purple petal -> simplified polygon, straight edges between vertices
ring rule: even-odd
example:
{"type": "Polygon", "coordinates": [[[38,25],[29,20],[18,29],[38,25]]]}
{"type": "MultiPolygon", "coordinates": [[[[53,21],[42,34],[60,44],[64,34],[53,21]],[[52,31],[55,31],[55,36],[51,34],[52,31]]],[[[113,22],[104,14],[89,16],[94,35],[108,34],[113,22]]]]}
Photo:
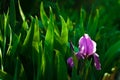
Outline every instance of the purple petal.
{"type": "Polygon", "coordinates": [[[87,45],[86,38],[83,36],[82,36],[79,41],[79,49],[80,53],[81,53],[86,56],[87,50],[87,45]]]}
{"type": "Polygon", "coordinates": [[[97,70],[101,70],[101,65],[99,59],[99,55],[95,53],[93,54],[94,60],[94,66],[95,66],[97,70]]]}
{"type": "Polygon", "coordinates": [[[97,52],[96,51],[96,42],[92,40],[93,48],[93,53],[97,52]]]}
{"type": "Polygon", "coordinates": [[[71,67],[75,66],[74,65],[73,58],[71,57],[70,56],[67,60],[67,64],[71,67]]]}
{"type": "Polygon", "coordinates": [[[84,59],[84,55],[81,55],[83,54],[79,52],[75,54],[77,55],[76,56],[78,60],[83,59],[84,59]]]}
{"type": "Polygon", "coordinates": [[[96,43],[92,40],[91,39],[88,34],[83,35],[85,36],[87,44],[87,55],[91,55],[96,52],[96,43]]]}
{"type": "Polygon", "coordinates": [[[83,34],[85,35],[81,37],[79,41],[79,47],[80,53],[81,53],[85,56],[89,56],[96,52],[96,43],[92,40],[91,39],[88,34],[83,34]]]}

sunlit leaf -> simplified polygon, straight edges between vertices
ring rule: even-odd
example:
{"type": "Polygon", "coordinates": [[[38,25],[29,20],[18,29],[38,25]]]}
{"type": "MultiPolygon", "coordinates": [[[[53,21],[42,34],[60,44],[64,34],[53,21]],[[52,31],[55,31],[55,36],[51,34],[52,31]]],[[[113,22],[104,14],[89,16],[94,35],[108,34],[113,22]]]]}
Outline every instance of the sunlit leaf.
{"type": "Polygon", "coordinates": [[[27,33],[26,37],[24,41],[23,46],[26,46],[32,44],[33,36],[34,32],[34,28],[35,20],[33,18],[28,32],[27,33]]]}
{"type": "Polygon", "coordinates": [[[49,23],[48,21],[48,26],[45,38],[45,42],[44,49],[46,62],[47,67],[46,65],[45,77],[46,76],[48,76],[44,78],[46,79],[53,79],[53,75],[54,77],[53,72],[53,55],[54,57],[53,52],[54,38],[54,19],[53,21],[54,17],[53,19],[53,13],[51,13],[50,16],[49,23]],[[49,75],[49,73],[50,73],[50,74],[49,75]]]}
{"type": "Polygon", "coordinates": [[[3,42],[3,57],[5,55],[6,43],[7,30],[8,26],[8,14],[6,15],[4,15],[4,24],[3,22],[4,26],[4,30],[3,28],[4,31],[3,42]]]}
{"type": "Polygon", "coordinates": [[[62,16],[60,16],[62,25],[61,38],[61,43],[63,47],[63,48],[65,52],[67,48],[66,47],[68,43],[68,30],[67,25],[65,21],[62,16]]]}
{"type": "Polygon", "coordinates": [[[67,24],[68,30],[72,31],[73,29],[72,21],[68,18],[67,20],[67,24]]]}
{"type": "Polygon", "coordinates": [[[20,5],[20,1],[18,0],[18,5],[21,17],[24,22],[25,20],[25,16],[20,5]]]}
{"type": "Polygon", "coordinates": [[[46,29],[48,25],[48,18],[44,10],[43,2],[41,2],[40,9],[40,14],[42,22],[45,28],[46,29]]]}
{"type": "Polygon", "coordinates": [[[40,35],[39,29],[38,18],[36,16],[34,27],[34,32],[33,41],[33,45],[37,51],[39,51],[39,47],[40,35]]]}
{"type": "Polygon", "coordinates": [[[49,49],[47,50],[51,52],[53,49],[54,35],[54,25],[53,18],[53,14],[51,14],[48,25],[47,32],[45,38],[45,47],[46,47],[49,49]]]}

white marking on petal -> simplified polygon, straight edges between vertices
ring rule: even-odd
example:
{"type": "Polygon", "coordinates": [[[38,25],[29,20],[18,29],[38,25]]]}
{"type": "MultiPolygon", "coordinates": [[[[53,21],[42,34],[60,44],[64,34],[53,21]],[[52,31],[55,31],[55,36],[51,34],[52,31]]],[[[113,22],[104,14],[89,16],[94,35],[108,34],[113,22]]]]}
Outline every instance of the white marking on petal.
{"type": "Polygon", "coordinates": [[[81,41],[83,38],[83,36],[79,39],[79,43],[81,43],[81,41]]]}
{"type": "Polygon", "coordinates": [[[96,51],[96,45],[95,41],[92,40],[93,46],[93,53],[97,52],[96,51]]]}
{"type": "Polygon", "coordinates": [[[82,46],[81,50],[83,53],[84,49],[84,46],[82,46]]]}
{"type": "Polygon", "coordinates": [[[96,55],[98,57],[100,56],[96,53],[93,54],[96,55]]]}
{"type": "Polygon", "coordinates": [[[85,48],[86,47],[82,46],[80,52],[83,53],[85,48]]]}
{"type": "Polygon", "coordinates": [[[88,34],[84,34],[84,35],[86,39],[89,38],[90,38],[88,34]]]}

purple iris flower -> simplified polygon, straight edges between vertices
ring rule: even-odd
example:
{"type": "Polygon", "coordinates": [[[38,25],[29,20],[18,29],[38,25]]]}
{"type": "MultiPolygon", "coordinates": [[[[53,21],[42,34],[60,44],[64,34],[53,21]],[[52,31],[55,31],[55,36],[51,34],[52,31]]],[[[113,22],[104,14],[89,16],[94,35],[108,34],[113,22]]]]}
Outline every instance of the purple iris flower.
{"type": "Polygon", "coordinates": [[[71,58],[70,56],[67,60],[67,64],[72,68],[74,65],[72,56],[71,58]]]}
{"type": "MultiPolygon", "coordinates": [[[[79,51],[75,54],[78,60],[83,59],[85,59],[89,57],[89,56],[93,56],[94,60],[94,66],[95,66],[97,70],[101,70],[101,65],[99,60],[99,56],[96,52],[96,42],[91,39],[88,34],[84,34],[79,40],[79,51]]],[[[71,57],[70,56],[67,60],[67,64],[71,67],[75,66],[74,65],[73,58],[71,57]]],[[[71,44],[71,48],[73,51],[74,53],[74,47],[72,43],[71,44]]]]}
{"type": "Polygon", "coordinates": [[[96,52],[96,45],[95,41],[94,41],[90,38],[88,34],[83,34],[85,35],[81,37],[79,41],[79,50],[76,54],[77,58],[79,59],[83,58],[82,59],[90,57],[88,56],[93,56],[94,60],[94,66],[95,66],[97,70],[101,70],[101,65],[99,61],[99,56],[96,52]]]}

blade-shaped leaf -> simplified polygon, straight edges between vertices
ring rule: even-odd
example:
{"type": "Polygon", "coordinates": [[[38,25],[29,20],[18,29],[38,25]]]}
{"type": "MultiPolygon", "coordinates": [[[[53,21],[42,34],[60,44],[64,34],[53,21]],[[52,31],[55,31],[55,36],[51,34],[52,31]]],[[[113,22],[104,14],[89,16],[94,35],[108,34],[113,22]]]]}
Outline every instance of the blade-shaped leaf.
{"type": "Polygon", "coordinates": [[[53,12],[52,14],[51,12],[50,17],[48,24],[47,32],[45,38],[45,44],[44,49],[45,55],[44,53],[45,57],[46,64],[45,64],[46,66],[47,64],[45,72],[45,76],[48,76],[44,78],[46,79],[45,80],[49,79],[52,80],[54,78],[53,71],[53,55],[54,57],[53,51],[53,47],[54,43],[53,45],[54,39],[54,22],[53,18],[54,20],[53,16],[53,12]]]}
{"type": "Polygon", "coordinates": [[[93,33],[91,33],[94,38],[95,35],[98,27],[99,15],[99,11],[100,10],[96,9],[96,16],[94,18],[93,24],[92,27],[93,25],[91,32],[93,33]]]}
{"type": "Polygon", "coordinates": [[[18,0],[18,5],[21,17],[24,22],[25,20],[25,16],[22,10],[20,5],[20,1],[18,0]]]}
{"type": "Polygon", "coordinates": [[[26,73],[27,78],[30,79],[34,79],[35,75],[34,75],[36,71],[35,68],[35,64],[37,64],[36,60],[37,62],[37,57],[36,59],[37,55],[38,54],[35,54],[37,52],[34,48],[32,44],[33,44],[34,30],[35,20],[32,16],[31,18],[31,22],[30,27],[25,38],[22,46],[20,50],[22,50],[18,53],[20,53],[19,56],[20,59],[23,65],[24,69],[26,73]],[[34,57],[33,55],[34,54],[34,57]]]}
{"type": "Polygon", "coordinates": [[[3,57],[5,55],[6,43],[7,30],[8,26],[8,14],[6,15],[4,15],[4,30],[3,43],[3,57]]]}
{"type": "Polygon", "coordinates": [[[19,43],[20,42],[21,34],[18,36],[15,34],[14,33],[12,41],[12,45],[11,48],[12,46],[10,53],[11,51],[11,55],[16,55],[13,53],[15,53],[19,43]]]}
{"type": "Polygon", "coordinates": [[[88,31],[89,35],[93,38],[95,36],[97,28],[99,17],[99,10],[97,8],[96,13],[96,14],[93,20],[92,17],[92,13],[90,14],[88,24],[88,31]]]}
{"type": "Polygon", "coordinates": [[[41,2],[40,9],[40,14],[42,22],[45,28],[46,29],[48,25],[48,18],[44,10],[43,2],[41,2]]]}
{"type": "Polygon", "coordinates": [[[64,52],[66,52],[67,47],[66,47],[68,43],[68,30],[67,25],[65,21],[62,16],[60,16],[62,25],[61,38],[61,44],[63,48],[64,52]]]}
{"type": "Polygon", "coordinates": [[[12,30],[10,26],[9,25],[9,30],[10,34],[9,32],[10,36],[9,46],[7,50],[7,54],[11,53],[10,52],[10,50],[12,46],[12,30]]]}
{"type": "Polygon", "coordinates": [[[62,25],[62,29],[61,34],[62,42],[63,44],[67,44],[68,40],[68,32],[67,25],[62,16],[60,16],[62,25]]]}
{"type": "Polygon", "coordinates": [[[1,62],[0,68],[2,72],[4,70],[3,63],[2,54],[1,47],[0,49],[0,64],[1,62]]]}
{"type": "Polygon", "coordinates": [[[39,51],[39,47],[40,35],[39,29],[38,18],[36,16],[34,27],[34,32],[33,41],[33,45],[37,51],[39,51]]]}
{"type": "MultiPolygon", "coordinates": [[[[40,33],[39,32],[38,18],[37,17],[35,18],[35,24],[34,24],[34,35],[33,35],[33,41],[32,41],[32,62],[33,62],[33,69],[34,69],[34,71],[36,70],[35,68],[37,67],[35,66],[36,64],[40,64],[38,65],[39,69],[38,70],[40,71],[40,66],[39,65],[41,65],[41,62],[40,61],[41,61],[41,58],[43,58],[41,57],[42,55],[41,55],[43,53],[39,52],[41,50],[39,49],[39,45],[40,45],[40,33]],[[37,61],[39,61],[37,62],[37,61]],[[39,59],[40,58],[40,59],[39,59]],[[39,62],[39,63],[38,63],[39,62]]],[[[34,80],[36,80],[36,72],[33,72],[34,80]]],[[[39,74],[41,73],[39,72],[39,74]]],[[[40,75],[39,76],[40,76],[40,75]]],[[[39,77],[38,78],[39,78],[39,77]]]]}
{"type": "Polygon", "coordinates": [[[43,74],[44,76],[45,66],[45,59],[43,55],[45,55],[43,53],[43,49],[42,42],[43,41],[39,42],[38,46],[39,44],[39,47],[38,60],[37,73],[36,79],[38,80],[42,79],[43,74]]]}
{"type": "Polygon", "coordinates": [[[18,5],[20,14],[23,21],[22,26],[22,27],[26,32],[28,29],[28,25],[27,21],[25,21],[26,18],[24,14],[20,5],[20,1],[18,0],[18,5]]]}
{"type": "Polygon", "coordinates": [[[67,20],[67,24],[68,30],[72,31],[73,29],[72,21],[68,18],[67,20]]]}
{"type": "Polygon", "coordinates": [[[48,25],[47,32],[45,38],[45,48],[47,48],[47,50],[51,52],[53,49],[54,35],[54,27],[53,14],[51,14],[50,19],[48,25]]]}
{"type": "Polygon", "coordinates": [[[33,18],[28,32],[27,33],[26,37],[24,41],[23,46],[32,45],[32,43],[34,32],[34,28],[35,20],[33,18]]]}
{"type": "Polygon", "coordinates": [[[83,8],[82,10],[81,8],[80,13],[80,28],[79,26],[80,31],[78,32],[80,32],[80,36],[82,36],[84,33],[84,22],[86,14],[86,13],[83,8]]]}

